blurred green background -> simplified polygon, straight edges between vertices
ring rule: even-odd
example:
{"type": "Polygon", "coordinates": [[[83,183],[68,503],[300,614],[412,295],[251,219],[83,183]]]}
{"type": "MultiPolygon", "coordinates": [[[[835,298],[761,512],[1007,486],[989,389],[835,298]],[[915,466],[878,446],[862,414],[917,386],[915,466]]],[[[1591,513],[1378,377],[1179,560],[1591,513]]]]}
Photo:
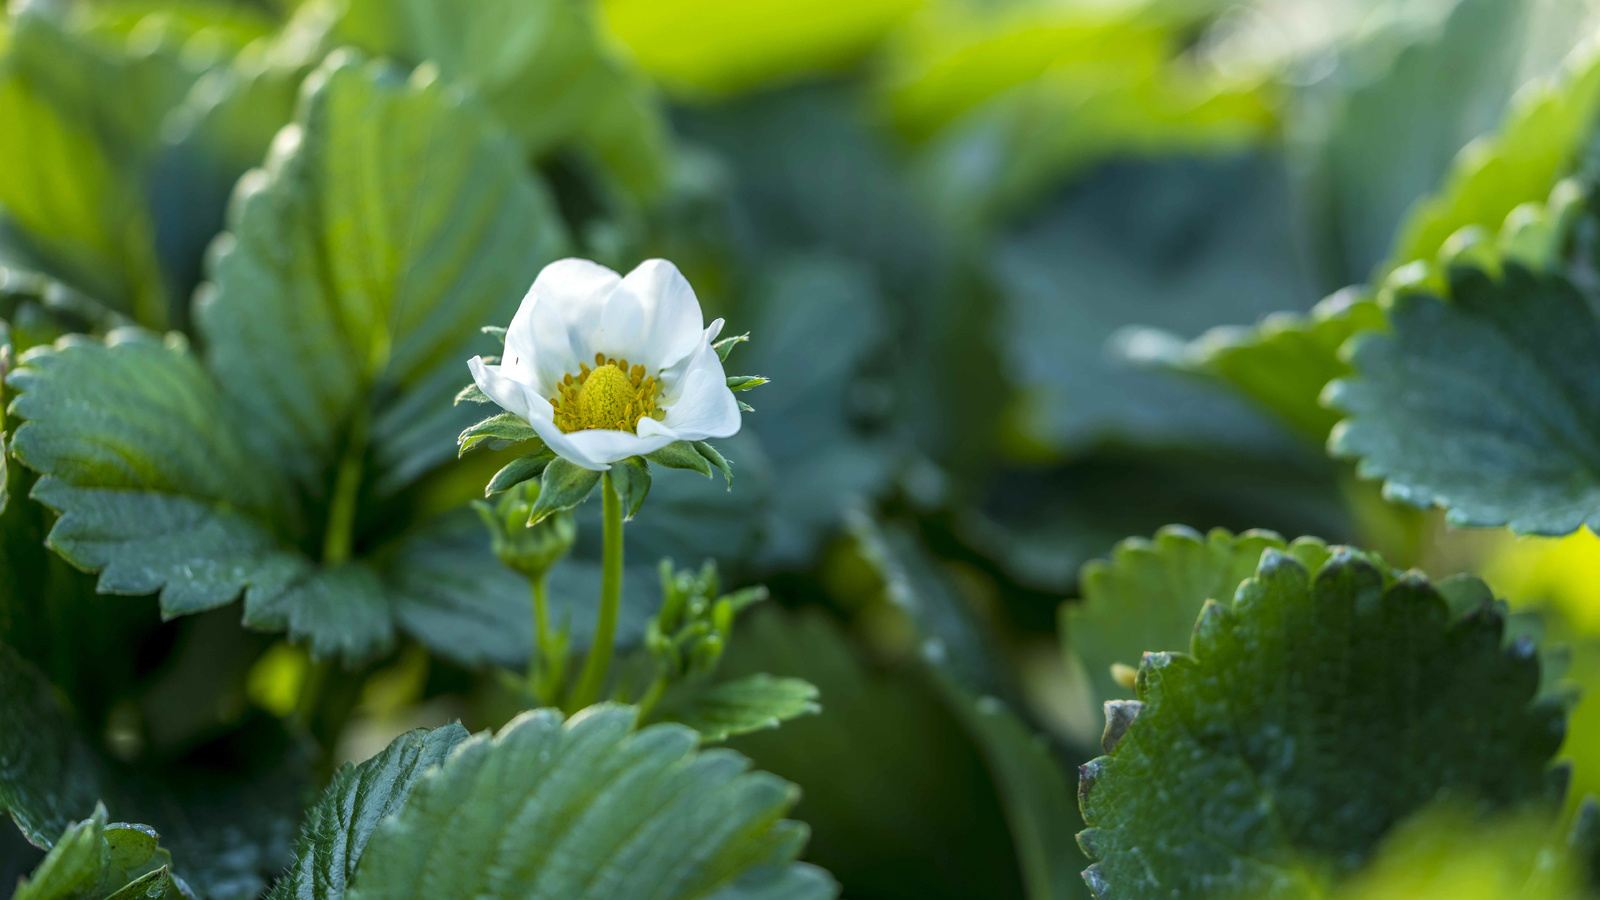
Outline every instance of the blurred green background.
{"type": "MultiPolygon", "coordinates": [[[[0,62],[0,304],[16,349],[129,321],[182,332],[232,189],[292,117],[301,80],[334,48],[350,45],[476,91],[549,186],[579,254],[621,269],[657,255],[680,265],[708,313],[753,336],[736,367],[771,378],[728,450],[741,476],[735,491],[679,472],[662,476],[628,536],[634,639],[654,598],[654,561],[716,558],[731,583],[765,582],[774,594],[729,648],[728,670],[802,676],[820,687],[824,712],[731,743],[806,791],[795,816],[814,828],[808,858],[832,871],[855,900],[1047,896],[1047,881],[1071,897],[1079,868],[1071,843],[1075,766],[1098,753],[1102,675],[1062,648],[1060,605],[1079,596],[1079,567],[1168,524],[1276,531],[1362,545],[1435,576],[1477,571],[1513,602],[1546,611],[1545,632],[1571,645],[1570,678],[1600,687],[1600,541],[1586,530],[1561,541],[1448,530],[1439,516],[1393,507],[1322,446],[1336,417],[1314,401],[1340,364],[1316,328],[1361,313],[1367,291],[1413,260],[1432,261],[1462,225],[1498,231],[1514,208],[1543,201],[1586,155],[1600,91],[1600,4],[1591,0],[746,0],[475,0],[33,0],[11,0],[0,62]],[[1228,355],[1245,344],[1277,356],[1228,355]]],[[[80,726],[118,760],[273,766],[308,663],[298,647],[237,628],[234,608],[163,623],[151,602],[107,596],[40,546],[51,514],[23,498],[33,476],[10,467],[0,632],[69,697],[80,726]]],[[[516,708],[489,673],[406,640],[386,655],[335,677],[341,712],[312,737],[338,759],[364,759],[403,729],[461,718],[471,729],[501,724],[516,708]]],[[[449,464],[446,441],[425,476],[385,508],[394,519],[421,522],[461,506],[505,458],[449,464]]],[[[1600,706],[1579,705],[1568,734],[1576,798],[1600,790],[1600,706]]],[[[598,548],[598,518],[588,505],[563,590],[581,639],[598,548]]],[[[34,859],[8,831],[0,883],[34,859]]],[[[293,832],[263,824],[261,870],[293,832]]],[[[249,897],[262,886],[245,878],[215,894],[249,897]]],[[[460,546],[487,545],[468,515],[460,546]]],[[[484,654],[515,665],[516,646],[484,654]]]]}

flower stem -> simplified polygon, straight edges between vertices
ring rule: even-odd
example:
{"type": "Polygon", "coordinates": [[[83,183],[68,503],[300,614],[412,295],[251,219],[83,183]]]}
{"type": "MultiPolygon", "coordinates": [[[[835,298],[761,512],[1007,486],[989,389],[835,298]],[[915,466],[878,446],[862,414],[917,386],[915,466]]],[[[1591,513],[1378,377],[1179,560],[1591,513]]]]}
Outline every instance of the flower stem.
{"type": "Polygon", "coordinates": [[[638,716],[642,721],[645,717],[661,698],[666,686],[666,679],[664,675],[658,673],[636,704],[638,708],[638,716]]]}
{"type": "Polygon", "coordinates": [[[363,461],[367,442],[368,414],[364,411],[358,412],[352,425],[339,463],[327,521],[322,557],[324,564],[335,565],[348,561],[352,553],[354,525],[358,495],[363,473],[363,461]]]}
{"type": "Polygon", "coordinates": [[[534,646],[529,658],[527,676],[528,690],[540,703],[554,703],[559,695],[565,660],[557,658],[559,649],[553,645],[549,628],[546,575],[542,573],[531,580],[531,601],[534,625],[534,646]]]}
{"type": "Polygon", "coordinates": [[[623,555],[623,520],[621,502],[615,490],[610,472],[605,472],[601,482],[603,533],[601,595],[596,628],[591,647],[579,680],[565,707],[569,714],[592,704],[598,699],[610,663],[621,598],[623,555]]]}

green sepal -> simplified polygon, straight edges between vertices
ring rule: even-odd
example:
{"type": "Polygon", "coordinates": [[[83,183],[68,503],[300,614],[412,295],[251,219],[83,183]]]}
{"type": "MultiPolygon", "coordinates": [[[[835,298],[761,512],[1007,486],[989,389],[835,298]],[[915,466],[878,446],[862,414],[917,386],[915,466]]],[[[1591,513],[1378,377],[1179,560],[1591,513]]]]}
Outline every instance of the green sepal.
{"type": "Polygon", "coordinates": [[[168,867],[164,866],[140,877],[108,896],[105,900],[193,900],[193,896],[185,892],[168,867]]]}
{"type": "Polygon", "coordinates": [[[454,398],[453,405],[458,405],[464,402],[483,403],[493,402],[481,389],[476,383],[471,383],[459,391],[454,398]]]}
{"type": "Polygon", "coordinates": [[[753,412],[755,411],[754,407],[741,400],[736,402],[738,402],[738,406],[741,412],[753,412]]]}
{"type": "Polygon", "coordinates": [[[526,480],[540,476],[549,464],[557,456],[547,447],[543,447],[535,453],[517,458],[494,474],[486,486],[485,497],[502,492],[526,480]]]}
{"type": "Polygon", "coordinates": [[[458,457],[477,447],[486,445],[491,449],[501,449],[515,443],[538,439],[537,432],[523,419],[510,412],[504,412],[482,421],[464,430],[458,438],[458,457]]]}
{"type": "Polygon", "coordinates": [[[601,473],[580,467],[563,458],[558,457],[550,462],[541,475],[540,492],[530,515],[529,524],[537,523],[557,511],[573,508],[584,501],[601,478],[601,473]]]}
{"type": "Polygon", "coordinates": [[[731,470],[731,464],[723,455],[707,442],[701,441],[696,441],[693,446],[709,462],[725,476],[727,487],[730,491],[733,481],[733,474],[731,470]]]}
{"type": "Polygon", "coordinates": [[[625,520],[629,520],[637,513],[649,491],[651,480],[648,464],[644,458],[636,456],[624,459],[612,465],[610,472],[613,488],[622,503],[625,520]]]}
{"type": "Polygon", "coordinates": [[[728,376],[726,382],[730,390],[737,392],[751,389],[769,383],[769,379],[761,376],[744,375],[728,376]]]}
{"type": "Polygon", "coordinates": [[[749,340],[749,332],[743,334],[729,337],[716,342],[712,346],[717,352],[721,360],[725,362],[732,349],[738,344],[749,340]]]}
{"type": "Polygon", "coordinates": [[[494,337],[502,346],[506,343],[507,328],[500,326],[491,326],[482,326],[480,329],[481,333],[494,337]]]}
{"type": "Polygon", "coordinates": [[[648,461],[664,467],[697,471],[709,478],[712,474],[711,464],[689,441],[678,441],[645,456],[648,461]]]}

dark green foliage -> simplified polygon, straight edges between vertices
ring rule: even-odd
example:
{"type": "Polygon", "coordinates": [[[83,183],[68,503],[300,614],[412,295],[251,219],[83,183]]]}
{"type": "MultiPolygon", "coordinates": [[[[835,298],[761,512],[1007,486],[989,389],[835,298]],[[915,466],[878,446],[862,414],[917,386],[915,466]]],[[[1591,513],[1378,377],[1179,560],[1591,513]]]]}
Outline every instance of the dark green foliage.
{"type": "Polygon", "coordinates": [[[1509,262],[1498,277],[1474,268],[1452,268],[1448,302],[1426,294],[1408,293],[1397,298],[1390,314],[1393,335],[1365,335],[1355,343],[1352,359],[1358,374],[1329,388],[1328,402],[1352,416],[1329,439],[1332,452],[1358,458],[1361,475],[1384,479],[1386,496],[1418,507],[1443,506],[1454,525],[1507,526],[1521,533],[1560,535],[1600,520],[1600,324],[1583,294],[1561,275],[1535,273],[1509,262]]]}
{"type": "Polygon", "coordinates": [[[1190,653],[1149,653],[1138,670],[1138,716],[1107,753],[1081,769],[1079,792],[1087,828],[1079,840],[1095,863],[1084,876],[1098,897],[1230,896],[1257,891],[1284,897],[1307,896],[1317,870],[1346,874],[1361,864],[1392,825],[1441,795],[1494,808],[1558,800],[1564,784],[1548,767],[1564,733],[1564,708],[1558,700],[1536,700],[1540,667],[1530,640],[1503,645],[1504,614],[1488,603],[1453,618],[1442,595],[1417,572],[1393,576],[1348,550],[1336,549],[1322,565],[1308,566],[1288,553],[1269,549],[1232,602],[1207,602],[1195,629],[1190,653]]]}

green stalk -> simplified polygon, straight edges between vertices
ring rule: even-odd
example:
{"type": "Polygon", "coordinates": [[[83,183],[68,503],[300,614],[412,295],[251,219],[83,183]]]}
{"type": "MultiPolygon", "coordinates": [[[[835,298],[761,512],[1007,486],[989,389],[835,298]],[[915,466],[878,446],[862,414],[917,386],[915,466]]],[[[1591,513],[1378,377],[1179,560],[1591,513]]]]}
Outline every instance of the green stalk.
{"type": "Polygon", "coordinates": [[[593,642],[579,680],[565,707],[569,714],[593,704],[599,697],[611,659],[621,597],[623,554],[623,519],[621,501],[614,488],[612,476],[606,471],[601,482],[603,530],[602,576],[600,606],[593,642]]]}
{"type": "Polygon", "coordinates": [[[342,564],[350,559],[353,546],[353,533],[358,496],[363,473],[363,462],[369,422],[367,412],[358,413],[348,436],[339,464],[328,516],[321,561],[329,565],[342,564]]]}
{"type": "Polygon", "coordinates": [[[666,678],[664,674],[658,673],[636,704],[639,710],[638,715],[642,721],[645,717],[661,698],[666,686],[666,678]]]}
{"type": "Polygon", "coordinates": [[[549,628],[546,575],[541,573],[530,581],[535,637],[534,651],[530,656],[527,673],[528,691],[542,703],[554,703],[560,690],[560,674],[564,661],[556,659],[556,649],[552,644],[549,628]]]}

